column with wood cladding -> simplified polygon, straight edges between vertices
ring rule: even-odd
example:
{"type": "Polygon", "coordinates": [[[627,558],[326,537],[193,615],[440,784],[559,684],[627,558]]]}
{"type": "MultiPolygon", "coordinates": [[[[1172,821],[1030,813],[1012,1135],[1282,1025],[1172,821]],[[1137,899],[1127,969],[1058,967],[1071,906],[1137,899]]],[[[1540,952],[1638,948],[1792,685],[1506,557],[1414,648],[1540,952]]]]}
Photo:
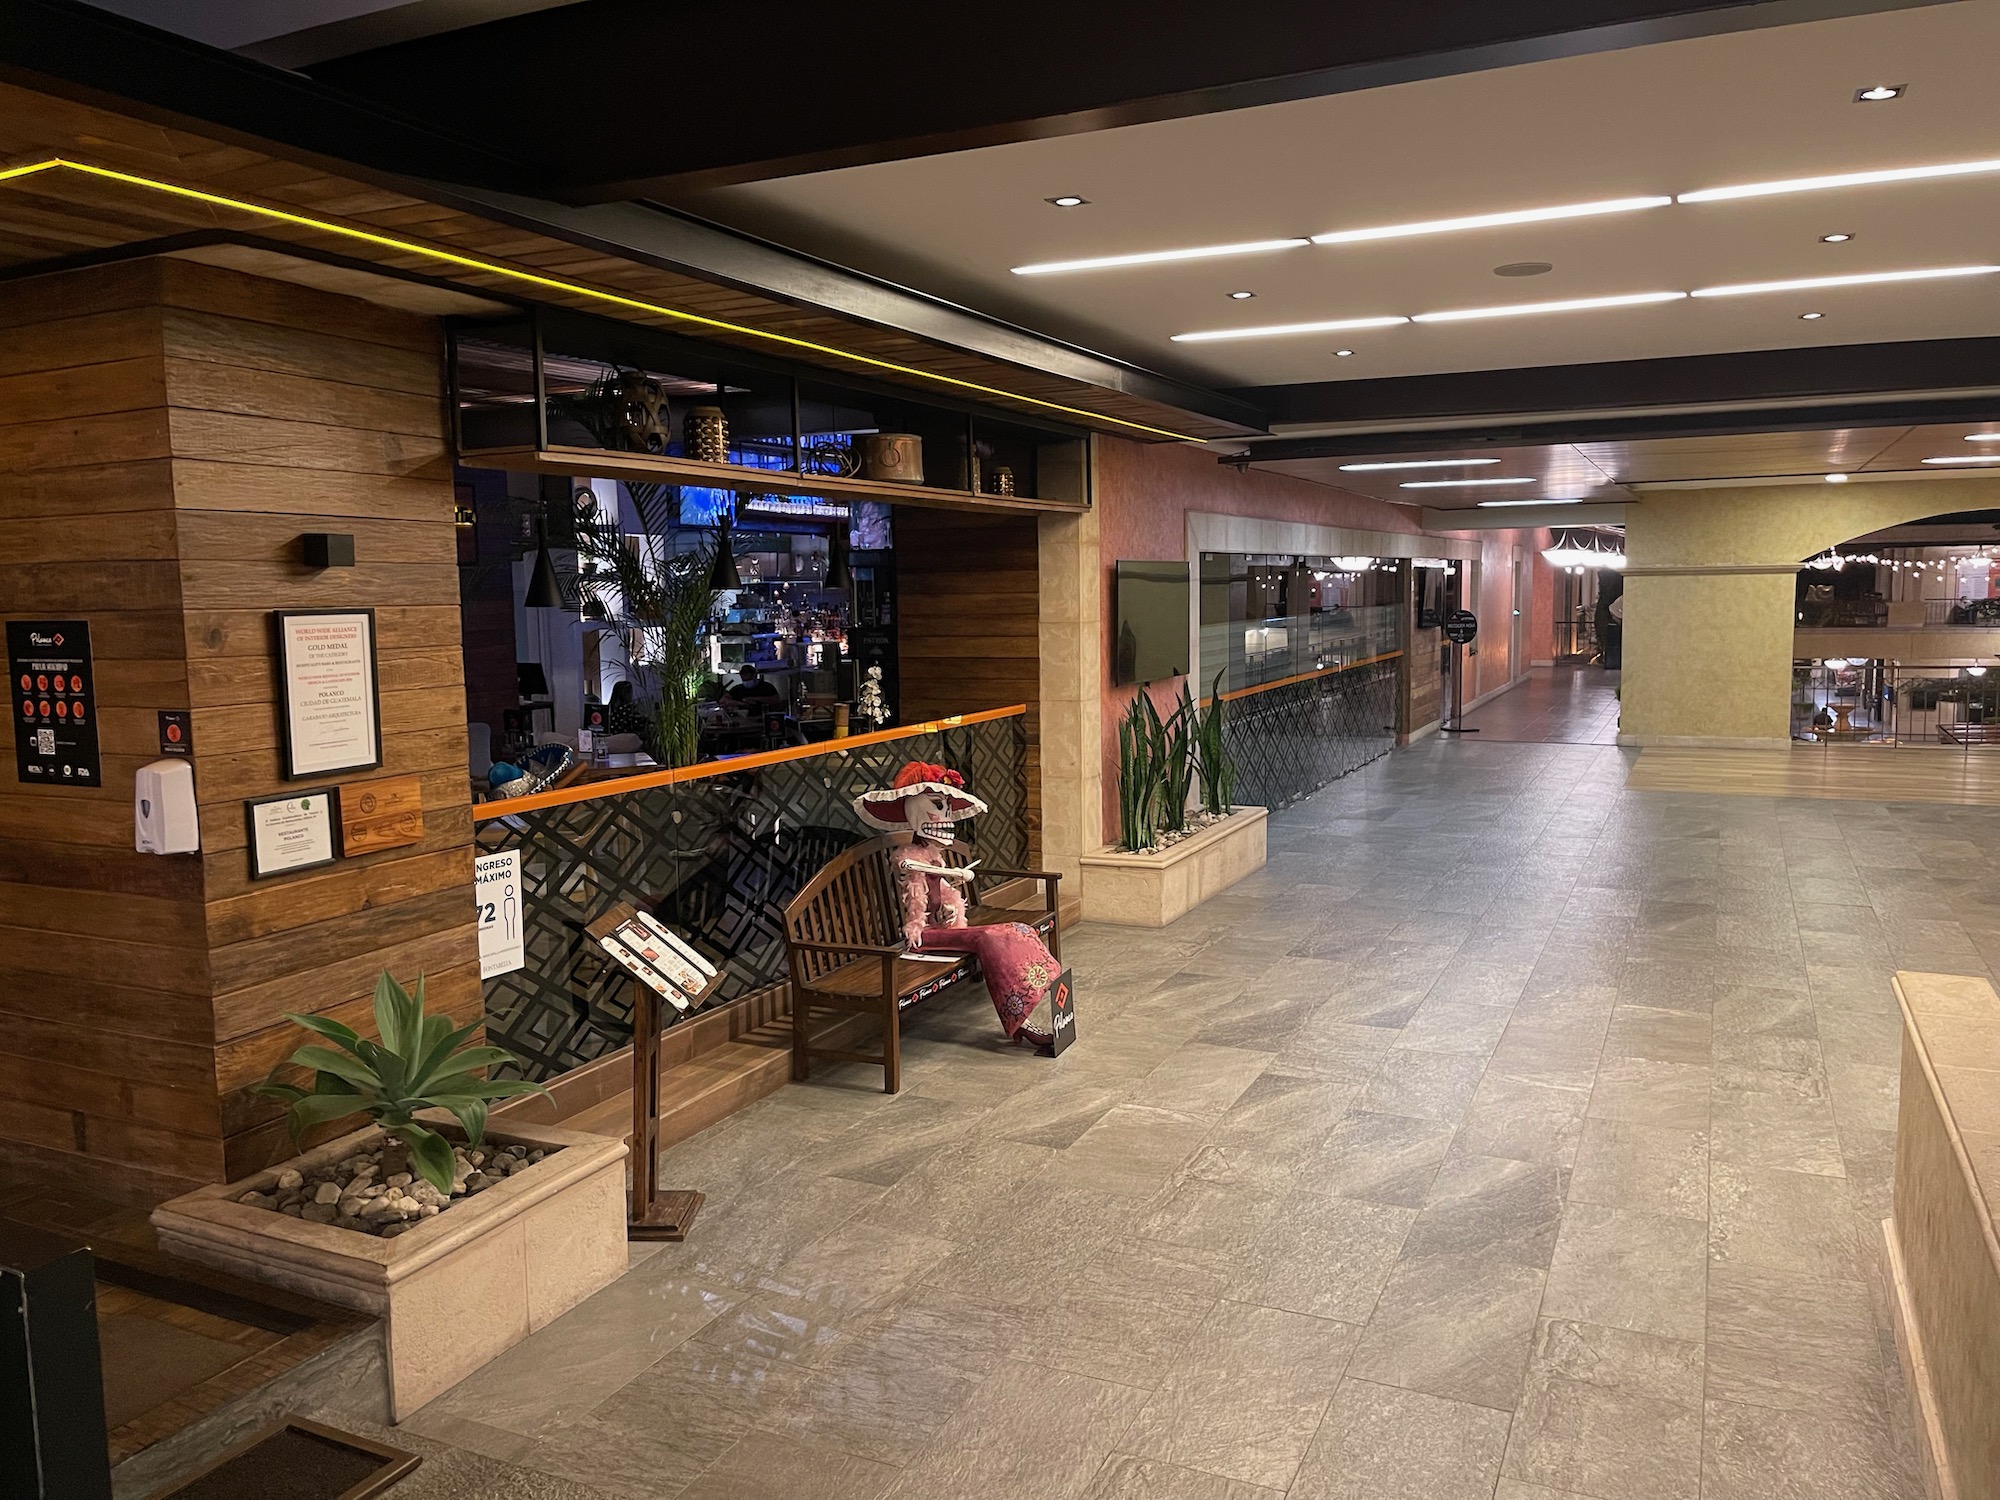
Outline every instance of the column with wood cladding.
{"type": "MultiPolygon", "coordinates": [[[[470,896],[471,840],[450,461],[442,422],[440,334],[434,321],[343,296],[207,264],[166,258],[0,289],[0,339],[20,345],[4,376],[31,353],[14,332],[76,305],[98,328],[71,327],[57,384],[93,410],[74,410],[61,437],[18,431],[17,456],[41,442],[48,478],[32,489],[17,460],[7,481],[4,524],[33,531],[53,570],[31,577],[7,548],[0,597],[8,617],[63,614],[91,619],[107,748],[105,786],[94,793],[6,787],[2,908],[12,923],[5,979],[20,965],[12,938],[54,931],[42,909],[64,889],[107,916],[125,890],[147,890],[146,919],[106,974],[89,965],[72,979],[64,1024],[120,1100],[159,1069],[159,1039],[179,1049],[172,1139],[122,1138],[86,1110],[67,1142],[0,1114],[0,1138],[27,1140],[96,1180],[133,1161],[159,1173],[149,1189],[240,1174],[288,1149],[274,1108],[248,1092],[298,1041],[283,1011],[321,1011],[364,1024],[374,976],[385,965],[406,980],[426,973],[432,1005],[469,1020],[481,1010],[470,896]],[[295,784],[282,777],[271,611],[334,607],[376,611],[384,766],[295,784]],[[249,878],[243,801],[300,786],[356,783],[397,774],[422,778],[425,822],[417,844],[257,882],[249,878]],[[157,749],[155,709],[191,708],[202,854],[163,858],[131,853],[131,772],[157,749]],[[152,332],[149,351],[107,346],[138,365],[111,391],[117,360],[93,358],[120,309],[152,332]],[[313,571],[299,559],[304,532],[352,533],[357,566],[313,571]],[[94,487],[79,476],[117,462],[116,488],[94,487]],[[79,524],[99,513],[120,518],[107,527],[79,524]],[[46,860],[58,877],[33,879],[46,860]]],[[[0,1028],[0,1058],[17,1045],[0,1028]]]]}
{"type": "Polygon", "coordinates": [[[893,516],[899,617],[897,649],[902,701],[894,707],[904,723],[1025,703],[1026,708],[1029,843],[1032,863],[1041,859],[1042,764],[1040,706],[1042,661],[1037,518],[1033,515],[969,513],[903,506],[893,516]]]}

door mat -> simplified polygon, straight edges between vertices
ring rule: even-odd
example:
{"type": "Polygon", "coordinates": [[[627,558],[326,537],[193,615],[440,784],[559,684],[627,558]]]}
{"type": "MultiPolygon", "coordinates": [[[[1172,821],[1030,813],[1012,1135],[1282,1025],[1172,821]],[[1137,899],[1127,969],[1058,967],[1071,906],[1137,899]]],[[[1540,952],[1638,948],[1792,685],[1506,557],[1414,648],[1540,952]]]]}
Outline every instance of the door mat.
{"type": "Polygon", "coordinates": [[[418,1467],[420,1458],[301,1418],[288,1418],[263,1431],[178,1487],[161,1493],[153,1500],[366,1500],[383,1494],[418,1467]]]}

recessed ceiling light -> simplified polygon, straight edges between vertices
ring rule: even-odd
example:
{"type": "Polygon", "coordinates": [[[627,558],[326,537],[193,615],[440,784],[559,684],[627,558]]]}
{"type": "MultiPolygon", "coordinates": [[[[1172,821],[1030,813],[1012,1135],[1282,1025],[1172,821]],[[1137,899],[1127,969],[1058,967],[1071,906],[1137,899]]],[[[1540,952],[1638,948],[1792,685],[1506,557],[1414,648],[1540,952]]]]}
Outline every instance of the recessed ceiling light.
{"type": "Polygon", "coordinates": [[[1353,357],[1356,351],[1350,348],[1341,348],[1334,351],[1335,357],[1353,357]]]}
{"type": "Polygon", "coordinates": [[[1851,232],[1837,232],[1829,234],[1820,237],[1820,242],[1826,244],[1836,244],[1848,242],[1854,238],[1851,232]]]}
{"type": "Polygon", "coordinates": [[[1368,462],[1340,464],[1339,469],[1344,472],[1359,472],[1424,469],[1489,465],[1499,464],[1500,460],[1491,457],[1460,458],[1462,459],[1368,462]]]}
{"type": "Polygon", "coordinates": [[[1685,299],[1689,293],[1678,291],[1660,291],[1558,301],[1450,310],[1417,314],[1410,320],[1417,323],[1443,322],[1564,312],[1640,305],[1685,299]]]}
{"type": "Polygon", "coordinates": [[[1410,322],[1409,317],[1387,316],[1259,326],[1239,329],[1209,330],[1171,335],[1171,342],[1205,342],[1387,327],[1410,322]]]}
{"type": "Polygon", "coordinates": [[[1682,204],[1725,200],[1845,187],[1988,173],[2000,171],[2000,159],[1981,160],[1914,167],[1885,169],[1767,181],[1700,190],[1678,195],[1677,201],[1682,204]]]}
{"type": "Polygon", "coordinates": [[[1504,264],[1493,268],[1493,275],[1509,278],[1519,278],[1536,276],[1549,273],[1553,270],[1552,264],[1544,261],[1523,261],[1504,264]]]}
{"type": "Polygon", "coordinates": [[[1407,489],[1422,489],[1456,487],[1478,487],[1537,483],[1536,479],[1531,476],[1517,477],[1467,478],[1443,480],[1403,481],[1398,487],[1407,489]]]}
{"type": "Polygon", "coordinates": [[[1673,200],[1663,196],[1631,197],[1544,208],[1500,212],[1322,233],[1311,237],[1314,244],[1342,244],[1602,215],[1666,206],[1673,200]]]}
{"type": "Polygon", "coordinates": [[[1811,321],[1823,319],[1824,315],[1823,312],[1813,311],[1804,313],[1799,315],[1802,320],[1811,321]]]}
{"type": "Polygon", "coordinates": [[[1987,465],[2000,464],[2000,455],[1966,455],[1964,456],[1951,456],[1929,457],[1921,461],[1928,465],[1955,466],[1987,465]]]}
{"type": "Polygon", "coordinates": [[[1062,208],[1071,208],[1085,205],[1090,201],[1078,195],[1061,195],[1045,199],[1047,203],[1062,208]]]}
{"type": "Polygon", "coordinates": [[[1231,291],[1227,296],[1232,300],[1247,300],[1255,297],[1256,294],[1252,291],[1245,290],[1231,291]]]}
{"type": "Polygon", "coordinates": [[[1689,294],[1696,298],[1721,297],[1890,283],[1968,277],[2000,272],[2000,265],[1971,265],[1906,270],[1725,285],[1696,289],[1689,294]]]}
{"type": "Polygon", "coordinates": [[[1906,91],[1908,85],[1900,84],[1893,85],[1879,84],[1878,85],[1857,89],[1854,95],[1854,102],[1884,102],[1901,97],[1906,91]]]}
{"type": "Polygon", "coordinates": [[[1523,507],[1547,505],[1570,505],[1583,503],[1581,497],[1557,498],[1551,497],[1536,499],[1488,500],[1477,502],[1478,508],[1492,508],[1523,507]]]}
{"type": "Polygon", "coordinates": [[[1302,238],[1264,240],[1084,258],[1011,267],[1013,274],[1031,276],[1167,263],[1261,253],[1306,246],[1309,242],[1302,238]]]}
{"type": "Polygon", "coordinates": [[[1849,481],[1849,476],[1845,473],[1830,473],[1823,476],[1825,482],[1832,484],[1842,484],[1849,481]]]}

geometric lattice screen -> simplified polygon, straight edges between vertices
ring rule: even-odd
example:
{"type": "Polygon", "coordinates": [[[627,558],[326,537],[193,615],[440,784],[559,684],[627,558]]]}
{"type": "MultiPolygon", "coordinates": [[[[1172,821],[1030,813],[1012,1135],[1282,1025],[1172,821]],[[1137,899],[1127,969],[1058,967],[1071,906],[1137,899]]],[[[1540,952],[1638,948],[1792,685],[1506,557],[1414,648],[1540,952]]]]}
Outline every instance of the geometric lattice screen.
{"type": "Polygon", "coordinates": [[[525,889],[525,967],[484,982],[487,1037],[518,1060],[496,1072],[544,1081],[628,1044],[633,1026],[624,979],[587,936],[587,926],[621,901],[630,901],[686,935],[724,972],[713,1006],[784,980],[781,909],[834,853],[871,835],[851,810],[855,795],[888,784],[903,763],[917,758],[957,768],[991,810],[970,826],[969,839],[988,868],[1024,868],[1028,858],[1025,717],[1017,715],[789,761],[489,819],[475,828],[479,853],[520,849],[525,889]]]}
{"type": "Polygon", "coordinates": [[[1225,735],[1239,772],[1233,800],[1244,806],[1284,807],[1387,753],[1393,748],[1399,661],[1391,659],[1303,680],[1224,702],[1225,735]]]}

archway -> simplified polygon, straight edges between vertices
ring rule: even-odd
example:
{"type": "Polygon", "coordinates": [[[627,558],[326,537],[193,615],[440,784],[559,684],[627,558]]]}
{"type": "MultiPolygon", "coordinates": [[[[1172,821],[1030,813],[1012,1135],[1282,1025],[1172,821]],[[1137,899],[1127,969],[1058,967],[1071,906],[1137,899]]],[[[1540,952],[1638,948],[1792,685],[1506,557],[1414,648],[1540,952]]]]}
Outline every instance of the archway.
{"type": "Polygon", "coordinates": [[[1986,477],[1922,477],[1833,484],[1819,482],[1649,490],[1628,507],[1621,743],[1774,748],[1791,744],[1790,709],[1796,576],[1802,564],[1840,542],[1939,514],[2000,507],[2000,480],[1986,477]]]}

